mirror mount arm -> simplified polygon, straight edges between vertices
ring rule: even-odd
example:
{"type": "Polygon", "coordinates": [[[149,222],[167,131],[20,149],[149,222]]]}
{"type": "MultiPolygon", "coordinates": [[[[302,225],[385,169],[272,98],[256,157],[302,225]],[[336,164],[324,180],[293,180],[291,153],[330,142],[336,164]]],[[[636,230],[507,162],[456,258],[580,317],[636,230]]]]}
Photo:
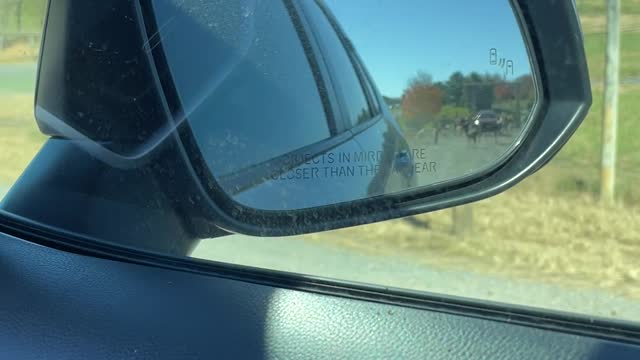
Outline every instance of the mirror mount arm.
{"type": "Polygon", "coordinates": [[[0,211],[10,217],[16,215],[39,222],[38,227],[80,236],[82,241],[89,239],[101,239],[96,244],[104,241],[148,251],[179,256],[189,255],[205,234],[210,238],[228,234],[217,228],[213,229],[210,221],[198,221],[199,217],[184,206],[184,202],[173,196],[167,187],[181,187],[180,180],[168,174],[170,157],[159,157],[143,168],[131,169],[120,169],[109,166],[79,149],[71,140],[54,138],[48,140],[0,204],[0,211]]]}

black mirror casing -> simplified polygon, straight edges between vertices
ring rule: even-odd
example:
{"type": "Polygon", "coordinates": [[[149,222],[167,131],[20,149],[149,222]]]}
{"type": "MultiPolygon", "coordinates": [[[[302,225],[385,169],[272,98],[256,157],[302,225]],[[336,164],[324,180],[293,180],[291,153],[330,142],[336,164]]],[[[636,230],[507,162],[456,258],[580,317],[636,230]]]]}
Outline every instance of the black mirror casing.
{"type": "Polygon", "coordinates": [[[148,36],[144,30],[138,3],[132,0],[118,1],[109,0],[93,3],[71,0],[51,0],[48,5],[39,63],[35,101],[36,121],[42,133],[50,136],[68,138],[96,146],[84,147],[98,157],[121,167],[137,167],[138,161],[151,148],[146,144],[159,142],[162,136],[169,133],[172,125],[164,107],[163,95],[158,83],[156,70],[152,65],[148,36]]]}
{"type": "MultiPolygon", "coordinates": [[[[151,1],[105,1],[102,7],[117,9],[118,18],[126,19],[134,31],[134,35],[114,32],[105,40],[109,48],[121,46],[120,51],[142,47],[144,56],[126,65],[135,77],[112,82],[109,94],[99,87],[85,88],[123,70],[123,59],[111,59],[120,62],[120,67],[110,68],[109,59],[96,52],[95,61],[75,62],[77,74],[86,74],[92,81],[84,85],[83,96],[98,99],[106,97],[106,104],[120,91],[131,92],[130,86],[139,86],[132,92],[145,94],[144,99],[125,99],[131,109],[110,107],[112,112],[101,113],[101,123],[114,131],[105,132],[103,127],[96,127],[94,122],[84,123],[87,114],[75,108],[73,90],[77,91],[79,82],[69,78],[69,54],[82,50],[77,36],[73,43],[69,28],[75,23],[74,32],[84,33],[77,28],[83,24],[72,19],[77,0],[51,0],[42,51],[36,105],[36,116],[43,131],[51,135],[61,136],[42,121],[46,113],[57,112],[60,118],[68,119],[63,113],[75,114],[73,127],[82,129],[88,138],[111,145],[110,151],[122,150],[116,166],[127,167],[127,151],[148,139],[128,139],[132,126],[144,126],[149,137],[157,135],[159,129],[175,129],[163,137],[157,146],[135,159],[137,165],[141,162],[151,164],[150,168],[162,167],[167,148],[171,153],[172,173],[181,173],[164,186],[169,197],[179,204],[181,217],[189,225],[194,236],[202,238],[219,234],[218,227],[227,231],[262,236],[290,235],[328,230],[413,215],[459,205],[489,197],[508,189],[539,169],[551,159],[569,139],[585,117],[591,103],[590,85],[577,12],[572,1],[537,1],[513,0],[511,4],[517,16],[530,54],[539,94],[534,113],[526,135],[514,151],[500,163],[484,172],[435,188],[420,188],[395,194],[307,209],[275,211],[253,209],[234,201],[222,188],[211,174],[195,140],[189,121],[173,122],[175,118],[184,119],[184,111],[168,68],[158,27],[155,21],[151,1]],[[147,122],[122,122],[122,114],[132,111],[144,101],[145,110],[153,114],[147,122]],[[56,98],[52,86],[60,82],[65,83],[63,96],[56,98]],[[52,2],[57,6],[53,17],[52,2]],[[102,68],[114,70],[101,72],[102,68]]],[[[305,27],[297,1],[284,0],[295,26],[305,27]]],[[[84,23],[87,29],[81,40],[91,42],[91,20],[84,23]]],[[[116,19],[108,16],[95,21],[106,26],[116,19]]],[[[309,44],[308,39],[301,39],[302,43],[309,44]]]]}

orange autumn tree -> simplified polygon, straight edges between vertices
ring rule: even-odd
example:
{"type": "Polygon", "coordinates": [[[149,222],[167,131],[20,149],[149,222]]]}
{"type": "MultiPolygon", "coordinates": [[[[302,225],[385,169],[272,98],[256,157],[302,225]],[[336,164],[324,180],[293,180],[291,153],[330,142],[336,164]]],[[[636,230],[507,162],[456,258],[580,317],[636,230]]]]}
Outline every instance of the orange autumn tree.
{"type": "Polygon", "coordinates": [[[507,83],[500,83],[495,85],[494,90],[494,95],[496,100],[502,101],[506,100],[510,100],[514,98],[514,93],[513,89],[511,85],[507,83]]]}
{"type": "Polygon", "coordinates": [[[444,95],[440,88],[432,84],[431,77],[425,73],[418,73],[415,78],[409,81],[409,85],[405,90],[402,97],[402,114],[407,119],[409,124],[416,129],[424,127],[428,122],[433,121],[442,108],[444,95]]]}

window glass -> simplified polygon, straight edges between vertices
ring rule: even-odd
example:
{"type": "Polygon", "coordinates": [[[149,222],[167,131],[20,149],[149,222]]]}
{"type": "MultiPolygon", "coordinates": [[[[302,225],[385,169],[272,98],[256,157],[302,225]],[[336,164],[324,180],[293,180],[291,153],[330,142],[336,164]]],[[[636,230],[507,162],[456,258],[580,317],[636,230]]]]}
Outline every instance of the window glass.
{"type": "Polygon", "coordinates": [[[365,86],[370,97],[372,103],[371,105],[371,109],[372,115],[376,115],[380,113],[380,105],[374,91],[369,79],[366,76],[363,71],[363,77],[365,85],[365,86]]]}
{"type": "Polygon", "coordinates": [[[25,1],[20,16],[16,13],[15,2],[0,2],[0,200],[20,175],[30,161],[34,157],[46,138],[39,130],[33,116],[34,95],[38,55],[46,1],[25,1]]]}
{"type": "MultiPolygon", "coordinates": [[[[503,194],[465,206],[406,218],[327,232],[283,238],[259,238],[237,235],[202,240],[192,255],[197,258],[397,288],[515,304],[609,318],[640,322],[640,186],[640,126],[640,2],[622,0],[618,153],[615,206],[604,206],[600,201],[600,160],[603,87],[606,40],[605,2],[600,0],[576,0],[581,20],[594,100],[589,116],[561,152],[540,171],[503,194]]],[[[272,13],[269,22],[254,25],[264,35],[247,49],[245,60],[218,85],[220,99],[206,99],[205,106],[219,106],[220,117],[211,118],[194,112],[192,125],[204,127],[209,122],[221,122],[229,129],[211,140],[242,144],[232,134],[240,133],[261,149],[234,153],[238,162],[244,164],[274,156],[304,144],[330,136],[314,80],[288,14],[280,1],[263,1],[260,10],[272,13]],[[284,98],[266,83],[250,86],[247,70],[286,79],[300,91],[284,98]],[[295,134],[287,144],[275,144],[260,133],[272,127],[295,134]]],[[[45,0],[25,0],[0,8],[0,199],[17,180],[47,138],[41,134],[33,118],[33,98],[45,0]],[[23,3],[20,13],[13,4],[23,3]]],[[[380,80],[387,76],[368,64],[363,49],[393,51],[404,41],[400,34],[395,42],[379,44],[372,31],[420,31],[420,25],[375,9],[371,1],[325,0],[360,54],[389,108],[400,111],[399,94],[390,93],[380,80]]],[[[366,100],[350,60],[333,30],[319,37],[323,45],[340,55],[336,67],[345,71],[334,79],[357,106],[349,111],[353,125],[360,114],[368,112],[366,100]]],[[[211,40],[205,30],[198,38],[180,37],[171,61],[180,65],[179,50],[203,60],[190,69],[177,67],[183,84],[208,84],[209,78],[199,78],[215,64],[228,60],[197,46],[199,41],[211,40]]],[[[207,29],[211,8],[200,8],[194,19],[207,29]]],[[[220,46],[234,46],[234,35],[220,30],[220,46]]],[[[315,23],[327,21],[316,6],[308,15],[315,23]]],[[[157,4],[189,4],[185,2],[157,1],[157,4]]],[[[386,4],[399,4],[398,0],[388,0],[386,4]]],[[[221,4],[212,0],[198,3],[221,4]]],[[[225,6],[237,6],[229,0],[225,6]]]]}
{"type": "Polygon", "coordinates": [[[332,79],[337,85],[345,100],[348,119],[351,125],[354,126],[371,118],[366,96],[361,85],[358,74],[346,49],[331,23],[320,7],[313,1],[309,1],[306,8],[308,16],[316,31],[316,35],[324,52],[332,54],[332,56],[328,59],[331,63],[329,65],[333,71],[332,79]]]}

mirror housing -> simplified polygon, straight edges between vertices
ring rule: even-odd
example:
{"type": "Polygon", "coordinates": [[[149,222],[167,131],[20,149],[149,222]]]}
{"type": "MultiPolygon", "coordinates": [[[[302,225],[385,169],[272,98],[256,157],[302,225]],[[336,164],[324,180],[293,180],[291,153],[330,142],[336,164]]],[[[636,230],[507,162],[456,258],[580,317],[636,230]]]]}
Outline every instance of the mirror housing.
{"type": "MultiPolygon", "coordinates": [[[[306,207],[277,210],[252,207],[233,199],[221,178],[213,175],[196,139],[199,134],[188,120],[191,111],[181,100],[165,53],[161,29],[163,25],[156,22],[156,8],[151,0],[125,1],[106,0],[100,3],[99,10],[80,11],[84,7],[93,6],[78,0],[50,0],[39,69],[36,105],[36,118],[42,131],[52,136],[69,139],[105,163],[120,169],[163,162],[163,151],[170,149],[183,163],[174,168],[184,170],[180,189],[170,195],[182,205],[181,214],[186,222],[198,221],[192,226],[197,237],[208,237],[212,228],[258,236],[280,236],[322,231],[413,215],[460,205],[492,196],[506,190],[541,168],[559,151],[584,119],[591,103],[589,78],[576,9],[572,1],[537,1],[515,0],[511,2],[523,34],[537,81],[538,98],[526,132],[504,159],[480,172],[446,181],[435,186],[417,187],[372,197],[306,207]],[[120,30],[107,33],[99,30],[104,26],[120,30]],[[94,14],[94,18],[79,18],[81,14],[94,14]]],[[[296,14],[297,1],[285,0],[284,4],[291,13],[296,14]]],[[[258,178],[250,166],[241,179],[258,178]]],[[[331,101],[348,101],[337,93],[331,101]]],[[[293,15],[295,25],[301,27],[300,20],[293,15]]],[[[319,67],[311,72],[318,77],[319,67]]],[[[319,66],[310,61],[309,67],[319,66]]],[[[328,111],[324,100],[321,105],[328,111]]],[[[396,157],[404,153],[396,151],[396,157]]]]}
{"type": "Polygon", "coordinates": [[[109,0],[95,4],[71,0],[55,0],[49,2],[41,47],[36,90],[35,113],[38,126],[43,134],[85,142],[85,148],[96,156],[121,166],[132,167],[138,163],[132,160],[140,159],[174,129],[163,103],[163,96],[151,55],[146,49],[149,45],[146,31],[141,18],[141,6],[136,0],[117,1],[109,0]]]}

